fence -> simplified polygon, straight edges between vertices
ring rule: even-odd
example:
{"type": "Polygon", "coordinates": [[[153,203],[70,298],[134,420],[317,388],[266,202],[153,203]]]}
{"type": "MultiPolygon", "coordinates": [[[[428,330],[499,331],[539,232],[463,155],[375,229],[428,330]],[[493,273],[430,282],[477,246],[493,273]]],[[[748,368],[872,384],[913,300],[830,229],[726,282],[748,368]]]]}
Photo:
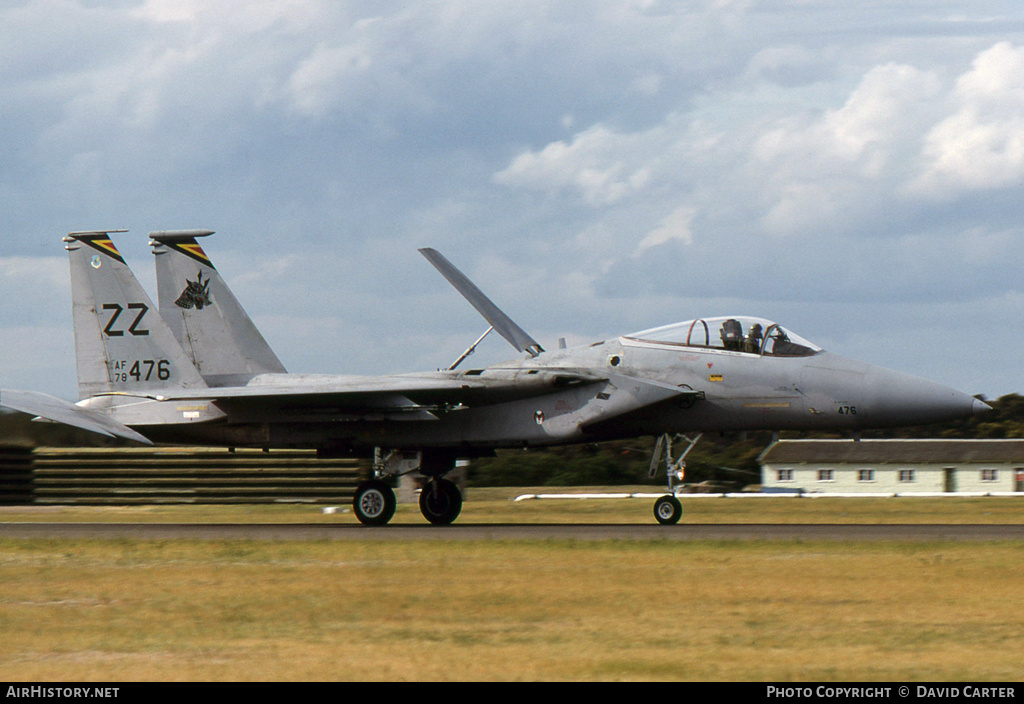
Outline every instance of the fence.
{"type": "Polygon", "coordinates": [[[208,448],[38,448],[34,450],[0,448],[0,504],[73,504],[82,505],[276,503],[336,504],[351,501],[358,480],[368,472],[368,463],[349,459],[319,459],[315,451],[295,450],[212,450],[208,448]]]}

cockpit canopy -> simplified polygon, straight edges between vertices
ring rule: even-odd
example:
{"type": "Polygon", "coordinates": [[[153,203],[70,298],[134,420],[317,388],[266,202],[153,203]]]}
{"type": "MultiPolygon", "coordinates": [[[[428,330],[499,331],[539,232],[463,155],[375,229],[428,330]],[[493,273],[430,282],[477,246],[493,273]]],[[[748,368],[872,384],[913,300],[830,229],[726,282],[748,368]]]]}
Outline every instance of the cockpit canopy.
{"type": "Polygon", "coordinates": [[[637,332],[626,336],[630,340],[687,347],[708,348],[781,357],[805,357],[821,352],[821,348],[770,321],[758,318],[736,316],[692,320],[637,332]]]}

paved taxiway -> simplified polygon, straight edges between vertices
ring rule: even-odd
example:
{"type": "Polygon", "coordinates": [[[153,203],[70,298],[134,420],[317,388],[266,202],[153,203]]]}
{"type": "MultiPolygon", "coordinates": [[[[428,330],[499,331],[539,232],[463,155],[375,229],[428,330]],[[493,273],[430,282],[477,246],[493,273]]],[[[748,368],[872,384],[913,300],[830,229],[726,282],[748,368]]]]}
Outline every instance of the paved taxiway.
{"type": "Polygon", "coordinates": [[[708,541],[717,540],[806,540],[871,541],[1024,541],[1024,525],[897,524],[713,524],[664,526],[660,525],[586,524],[457,524],[444,527],[396,524],[376,528],[359,525],[300,524],[160,524],[0,522],[0,538],[77,538],[307,540],[489,540],[528,539],[708,541]]]}

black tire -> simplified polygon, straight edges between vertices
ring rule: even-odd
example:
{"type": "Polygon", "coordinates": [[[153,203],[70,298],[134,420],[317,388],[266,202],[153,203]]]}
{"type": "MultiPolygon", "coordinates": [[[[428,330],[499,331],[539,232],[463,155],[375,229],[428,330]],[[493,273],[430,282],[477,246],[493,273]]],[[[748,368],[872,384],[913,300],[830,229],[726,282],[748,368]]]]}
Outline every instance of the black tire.
{"type": "Polygon", "coordinates": [[[382,526],[387,524],[395,513],[397,502],[394,491],[386,482],[379,480],[370,480],[360,485],[357,489],[353,499],[353,509],[357,518],[362,524],[372,526],[382,526]]]}
{"type": "Polygon", "coordinates": [[[654,507],[654,513],[655,517],[660,524],[667,525],[677,524],[680,519],[682,512],[681,502],[672,495],[665,495],[656,500],[654,507]]]}
{"type": "Polygon", "coordinates": [[[457,517],[461,511],[462,505],[462,495],[457,485],[447,479],[435,479],[428,482],[421,491],[419,501],[421,513],[432,525],[450,525],[457,517]]]}

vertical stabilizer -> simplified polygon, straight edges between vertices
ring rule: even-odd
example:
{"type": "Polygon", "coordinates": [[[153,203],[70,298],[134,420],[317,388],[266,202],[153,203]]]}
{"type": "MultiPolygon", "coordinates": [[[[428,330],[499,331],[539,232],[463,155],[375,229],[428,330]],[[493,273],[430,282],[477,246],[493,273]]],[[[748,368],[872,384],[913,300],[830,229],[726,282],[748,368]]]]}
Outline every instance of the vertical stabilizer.
{"type": "Polygon", "coordinates": [[[150,236],[156,263],[159,310],[177,340],[193,361],[203,378],[212,386],[241,384],[259,373],[284,373],[285,369],[199,244],[196,238],[213,234],[210,230],[152,231],[150,236]]]}
{"type": "Polygon", "coordinates": [[[207,386],[194,366],[184,353],[110,238],[110,232],[123,232],[115,231],[70,233],[64,240],[69,253],[79,394],[82,399],[100,394],[119,393],[157,393],[162,389],[200,388],[207,386]]]}

